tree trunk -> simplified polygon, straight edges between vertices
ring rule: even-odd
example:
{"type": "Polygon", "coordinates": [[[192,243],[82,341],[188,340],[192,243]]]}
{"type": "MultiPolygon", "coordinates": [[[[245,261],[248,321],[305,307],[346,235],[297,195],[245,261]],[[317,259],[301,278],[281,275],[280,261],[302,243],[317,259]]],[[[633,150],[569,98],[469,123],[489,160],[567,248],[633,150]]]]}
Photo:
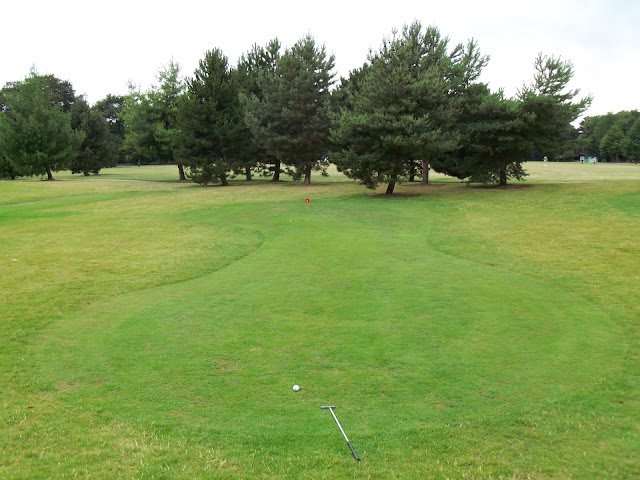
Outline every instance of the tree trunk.
{"type": "Polygon", "coordinates": [[[84,171],[83,174],[85,176],[90,176],[90,172],[88,171],[84,171]]]}
{"type": "Polygon", "coordinates": [[[388,186],[386,190],[386,195],[392,195],[395,187],[397,175],[393,174],[388,184],[388,186]]]}
{"type": "Polygon", "coordinates": [[[429,183],[429,178],[430,166],[428,160],[422,160],[423,171],[422,184],[424,185],[428,185],[429,183]]]}
{"type": "Polygon", "coordinates": [[[54,179],[54,178],[50,169],[47,166],[46,170],[47,176],[47,180],[49,181],[53,181],[54,179]]]}
{"type": "Polygon", "coordinates": [[[223,174],[220,174],[220,179],[222,187],[223,186],[227,186],[229,185],[227,180],[227,176],[225,173],[221,173],[223,174]]]}
{"type": "Polygon", "coordinates": [[[274,165],[274,174],[272,180],[274,182],[279,182],[280,180],[280,175],[281,165],[280,161],[276,161],[274,165]]]}
{"type": "Polygon", "coordinates": [[[178,166],[179,174],[179,180],[181,181],[186,180],[183,164],[179,163],[176,165],[178,166]]]}
{"type": "Polygon", "coordinates": [[[250,167],[246,167],[245,172],[246,176],[246,180],[248,181],[252,181],[252,176],[250,167]]]}
{"type": "Polygon", "coordinates": [[[506,186],[507,184],[507,174],[506,169],[501,169],[499,175],[499,186],[506,186]]]}
{"type": "Polygon", "coordinates": [[[307,164],[306,166],[305,164],[305,174],[304,185],[310,185],[311,183],[311,178],[312,168],[311,164],[307,164]]]}
{"type": "Polygon", "coordinates": [[[411,164],[409,178],[409,182],[414,182],[415,180],[415,173],[416,169],[415,165],[412,160],[411,164]]]}

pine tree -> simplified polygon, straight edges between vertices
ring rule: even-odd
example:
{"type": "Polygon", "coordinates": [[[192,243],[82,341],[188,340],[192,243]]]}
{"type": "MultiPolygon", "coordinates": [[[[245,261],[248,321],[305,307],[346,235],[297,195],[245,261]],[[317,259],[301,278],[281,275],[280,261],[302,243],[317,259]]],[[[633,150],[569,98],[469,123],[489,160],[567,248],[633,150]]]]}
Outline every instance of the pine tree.
{"type": "Polygon", "coordinates": [[[3,112],[0,116],[0,150],[7,161],[11,163],[16,172],[26,175],[46,175],[49,180],[54,180],[52,172],[66,169],[77,153],[84,136],[82,132],[75,132],[71,125],[71,114],[64,111],[64,107],[59,100],[46,79],[34,72],[23,81],[16,84],[17,88],[5,93],[3,112]]]}
{"type": "Polygon", "coordinates": [[[117,153],[114,148],[115,144],[106,121],[100,112],[91,108],[81,95],[76,100],[71,110],[71,124],[75,131],[84,132],[84,138],[79,148],[78,153],[71,162],[70,167],[72,173],[82,173],[86,175],[92,173],[97,175],[102,168],[112,167],[117,164],[117,153]]]}
{"type": "Polygon", "coordinates": [[[190,172],[189,176],[196,182],[205,185],[219,181],[224,185],[228,184],[228,176],[233,170],[241,155],[244,124],[239,98],[239,91],[236,77],[232,73],[229,67],[227,57],[218,49],[206,52],[194,73],[194,77],[187,80],[187,92],[185,100],[180,109],[179,122],[182,132],[182,140],[181,153],[190,172]]]}
{"type": "Polygon", "coordinates": [[[117,157],[117,163],[121,163],[125,161],[125,155],[122,149],[126,133],[126,124],[124,118],[125,96],[108,94],[105,98],[97,102],[92,106],[92,110],[99,112],[105,120],[109,129],[110,135],[109,137],[112,143],[111,149],[117,157]]]}
{"type": "Polygon", "coordinates": [[[523,102],[523,108],[526,113],[532,114],[534,119],[529,132],[529,136],[534,146],[534,150],[541,156],[559,156],[561,140],[567,126],[586,110],[592,101],[592,96],[577,99],[580,89],[570,90],[568,85],[573,76],[573,67],[570,61],[563,61],[560,57],[548,56],[539,54],[534,63],[535,72],[533,82],[529,85],[525,85],[518,93],[519,100],[523,102]]]}
{"type": "Polygon", "coordinates": [[[266,68],[256,82],[260,93],[249,96],[247,104],[247,120],[258,145],[275,164],[277,173],[281,164],[286,164],[294,179],[304,178],[304,184],[310,184],[312,170],[325,170],[327,163],[326,158],[329,152],[329,138],[330,126],[329,111],[331,95],[329,89],[333,82],[334,56],[327,55],[325,46],[319,47],[311,35],[306,35],[266,68]]]}
{"type": "Polygon", "coordinates": [[[506,186],[508,178],[523,179],[526,175],[521,163],[530,155],[532,144],[528,136],[529,127],[532,120],[532,115],[523,112],[522,105],[518,100],[504,98],[503,91],[484,96],[478,110],[478,117],[480,121],[472,123],[472,129],[467,139],[463,169],[469,181],[485,183],[494,182],[501,186],[506,186]]]}
{"type": "Polygon", "coordinates": [[[337,148],[331,159],[350,177],[357,179],[370,188],[374,188],[381,182],[388,182],[386,194],[392,194],[397,181],[403,177],[411,177],[416,170],[422,170],[424,177],[428,176],[429,162],[441,160],[458,146],[458,136],[452,127],[458,115],[459,107],[456,99],[477,76],[472,68],[479,69],[487,61],[477,51],[474,43],[472,51],[459,45],[449,52],[447,38],[442,36],[436,27],[423,28],[419,21],[404,27],[400,37],[385,38],[379,51],[371,54],[366,68],[357,71],[350,81],[357,86],[342,103],[347,105],[342,111],[332,137],[337,148]]]}
{"type": "Polygon", "coordinates": [[[280,181],[281,165],[280,160],[272,154],[271,134],[268,128],[280,114],[273,103],[267,103],[265,93],[273,88],[276,78],[277,64],[280,57],[280,42],[276,39],[272,39],[264,48],[254,44],[251,50],[241,57],[236,70],[240,91],[242,110],[246,128],[244,132],[245,136],[242,165],[249,180],[251,170],[272,176],[272,181],[280,181]]]}
{"type": "Polygon", "coordinates": [[[178,155],[181,134],[177,124],[179,104],[184,90],[184,85],[179,75],[180,68],[177,63],[170,61],[168,66],[161,69],[158,74],[158,85],[143,93],[136,90],[136,86],[130,85],[130,92],[125,105],[125,121],[127,125],[127,130],[123,146],[125,150],[138,159],[150,159],[164,163],[172,163],[177,165],[180,181],[185,179],[183,166],[178,155]]]}

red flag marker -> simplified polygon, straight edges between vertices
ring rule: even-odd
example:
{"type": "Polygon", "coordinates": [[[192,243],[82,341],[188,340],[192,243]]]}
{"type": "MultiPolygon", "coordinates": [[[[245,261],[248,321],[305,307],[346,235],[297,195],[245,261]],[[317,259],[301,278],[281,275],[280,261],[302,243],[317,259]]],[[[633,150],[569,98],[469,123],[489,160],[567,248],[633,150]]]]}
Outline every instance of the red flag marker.
{"type": "Polygon", "coordinates": [[[305,199],[305,203],[310,203],[310,199],[308,197],[305,199]]]}

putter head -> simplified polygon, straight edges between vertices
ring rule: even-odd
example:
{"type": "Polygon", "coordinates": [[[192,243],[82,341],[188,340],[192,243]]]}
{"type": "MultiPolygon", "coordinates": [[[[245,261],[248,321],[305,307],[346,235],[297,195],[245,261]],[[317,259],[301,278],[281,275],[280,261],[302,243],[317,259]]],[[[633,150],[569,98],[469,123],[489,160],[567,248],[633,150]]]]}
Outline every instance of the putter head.
{"type": "Polygon", "coordinates": [[[321,406],[321,409],[332,409],[336,408],[336,406],[321,406]]]}

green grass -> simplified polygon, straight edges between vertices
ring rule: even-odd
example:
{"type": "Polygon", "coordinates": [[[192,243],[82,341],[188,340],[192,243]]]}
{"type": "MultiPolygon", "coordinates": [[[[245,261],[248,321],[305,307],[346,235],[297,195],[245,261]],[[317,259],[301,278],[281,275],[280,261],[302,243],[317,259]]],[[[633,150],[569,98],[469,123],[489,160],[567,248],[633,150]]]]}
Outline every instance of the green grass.
{"type": "Polygon", "coordinates": [[[531,164],[531,178],[519,189],[474,188],[436,175],[433,187],[401,185],[395,198],[377,197],[333,171],[314,185],[233,182],[232,187],[199,187],[175,181],[175,167],[120,167],[90,178],[59,174],[60,182],[0,181],[0,430],[0,478],[381,478],[623,479],[640,477],[640,314],[638,237],[640,233],[640,165],[531,164]],[[329,413],[318,407],[337,404],[336,412],[363,461],[356,464],[329,413]]]}

